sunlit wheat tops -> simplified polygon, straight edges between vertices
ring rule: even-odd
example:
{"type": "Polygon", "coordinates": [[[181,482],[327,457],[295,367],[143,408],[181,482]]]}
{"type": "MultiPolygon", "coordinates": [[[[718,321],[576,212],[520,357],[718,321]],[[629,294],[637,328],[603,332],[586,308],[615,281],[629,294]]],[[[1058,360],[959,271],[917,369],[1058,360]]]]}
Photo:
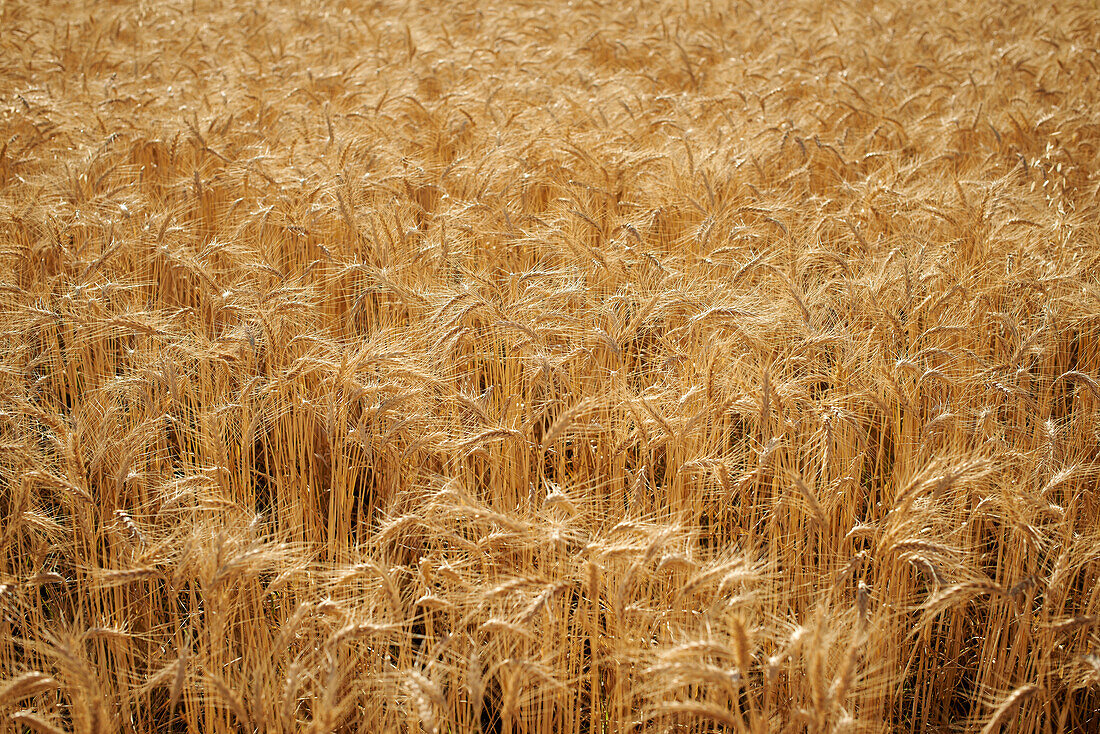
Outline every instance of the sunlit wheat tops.
{"type": "Polygon", "coordinates": [[[1100,13],[1093,2],[597,2],[77,3],[0,2],[0,732],[531,732],[1083,732],[1100,730],[1100,13]]]}

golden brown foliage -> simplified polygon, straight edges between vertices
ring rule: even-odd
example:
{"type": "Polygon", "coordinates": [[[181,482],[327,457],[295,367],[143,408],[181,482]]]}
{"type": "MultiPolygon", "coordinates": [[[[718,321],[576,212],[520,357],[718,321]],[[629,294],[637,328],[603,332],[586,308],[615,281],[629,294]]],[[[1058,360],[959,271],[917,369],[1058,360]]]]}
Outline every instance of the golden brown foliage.
{"type": "Polygon", "coordinates": [[[13,731],[515,732],[1016,730],[1049,733],[1100,727],[1100,121],[1100,12],[1093,2],[856,2],[455,3],[7,2],[0,7],[0,728],[13,731]]]}

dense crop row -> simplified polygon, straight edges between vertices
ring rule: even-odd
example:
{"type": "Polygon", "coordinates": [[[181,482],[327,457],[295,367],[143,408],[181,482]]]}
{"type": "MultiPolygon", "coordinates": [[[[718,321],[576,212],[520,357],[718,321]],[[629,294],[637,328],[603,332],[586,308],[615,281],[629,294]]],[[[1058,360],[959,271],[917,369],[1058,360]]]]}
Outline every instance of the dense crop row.
{"type": "Polygon", "coordinates": [[[1001,730],[1084,731],[1100,726],[1100,22],[1091,3],[907,2],[567,3],[3,2],[0,10],[0,731],[500,732],[1001,730]]]}

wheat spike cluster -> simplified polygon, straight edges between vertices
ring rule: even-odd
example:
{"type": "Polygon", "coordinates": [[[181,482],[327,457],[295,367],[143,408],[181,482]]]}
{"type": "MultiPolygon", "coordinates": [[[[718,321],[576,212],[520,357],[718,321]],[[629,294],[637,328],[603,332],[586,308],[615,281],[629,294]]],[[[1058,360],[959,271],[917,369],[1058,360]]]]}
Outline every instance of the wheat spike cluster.
{"type": "Polygon", "coordinates": [[[0,4],[0,732],[349,732],[595,734],[638,732],[1094,732],[1100,730],[1100,11],[1095,2],[682,0],[641,3],[460,0],[296,2],[3,0],[0,4]]]}

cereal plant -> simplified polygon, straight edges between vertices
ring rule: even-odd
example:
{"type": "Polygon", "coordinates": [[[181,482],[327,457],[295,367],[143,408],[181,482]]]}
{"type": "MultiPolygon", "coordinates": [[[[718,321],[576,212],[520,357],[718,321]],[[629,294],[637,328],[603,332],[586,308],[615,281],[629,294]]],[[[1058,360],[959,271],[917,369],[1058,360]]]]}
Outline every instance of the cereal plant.
{"type": "Polygon", "coordinates": [[[0,0],[0,732],[375,732],[511,734],[665,732],[1083,732],[1100,730],[1100,14],[1095,2],[775,0],[534,1],[0,0]]]}

